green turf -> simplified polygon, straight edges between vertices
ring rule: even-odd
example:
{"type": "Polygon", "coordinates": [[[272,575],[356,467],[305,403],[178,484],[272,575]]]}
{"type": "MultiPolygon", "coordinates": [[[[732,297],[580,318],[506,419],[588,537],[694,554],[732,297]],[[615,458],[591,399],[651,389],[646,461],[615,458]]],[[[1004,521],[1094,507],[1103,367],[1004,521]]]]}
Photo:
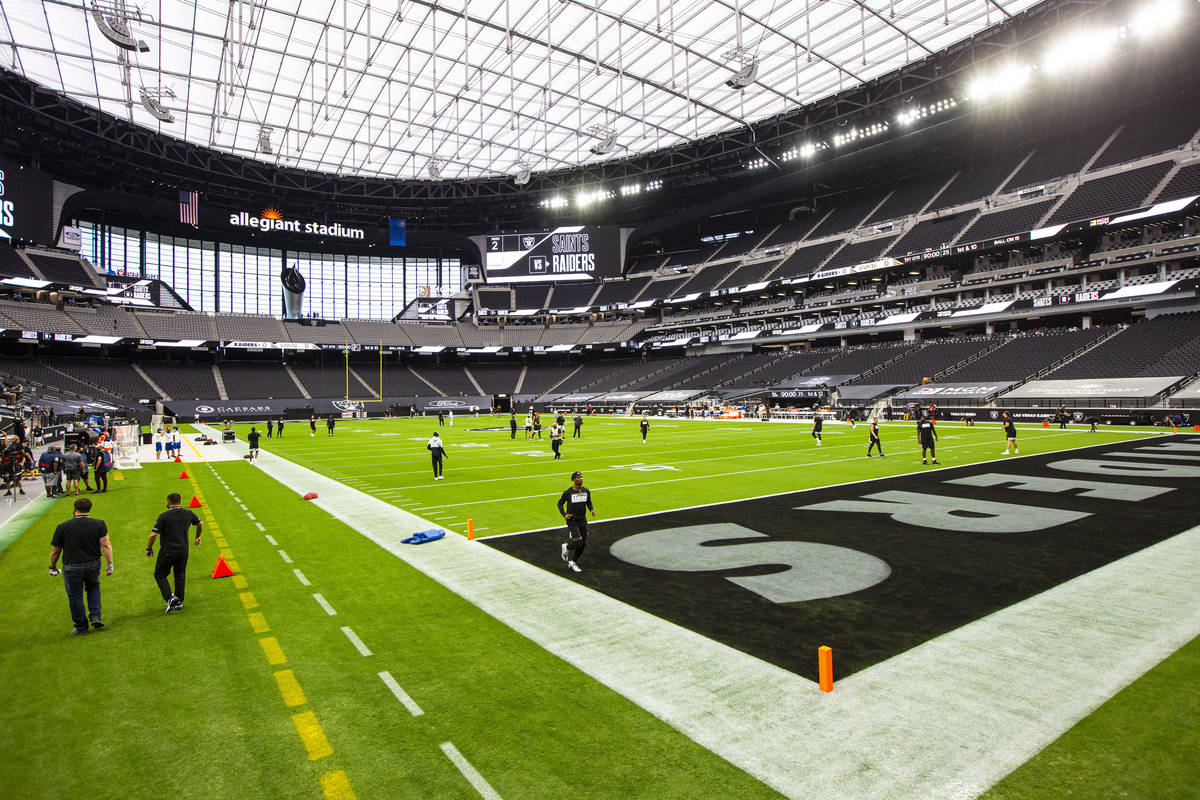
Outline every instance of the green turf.
{"type": "Polygon", "coordinates": [[[118,569],[103,584],[106,630],[72,638],[61,579],[47,578],[45,569],[52,527],[69,514],[69,500],[60,500],[0,555],[0,584],[6,588],[0,614],[0,669],[7,678],[0,713],[0,783],[7,797],[320,797],[319,774],[344,769],[358,797],[478,797],[437,745],[450,740],[503,797],[775,797],[772,791],[624,699],[484,614],[243,462],[189,466],[270,630],[254,635],[232,579],[212,580],[205,575],[218,554],[211,525],[191,562],[186,608],[166,616],[143,553],[147,533],[168,491],[192,492],[173,464],[125,472],[125,481],[98,500],[94,514],[108,521],[118,569]],[[292,713],[314,711],[333,748],[333,755],[310,763],[291,721],[292,713]],[[285,707],[272,673],[292,668],[308,701],[295,709],[285,707]],[[426,713],[414,718],[396,701],[376,674],[387,669],[426,713]],[[280,546],[272,546],[212,475],[219,471],[280,546]],[[275,635],[288,663],[270,667],[257,639],[275,635]],[[349,624],[374,653],[362,658],[338,629],[349,624]],[[331,618],[311,597],[319,590],[339,613],[331,618]],[[312,586],[301,586],[292,569],[300,567],[312,586]],[[284,564],[281,547],[295,563],[284,564]]]}
{"type": "Polygon", "coordinates": [[[1097,798],[1139,800],[1154,798],[1181,800],[1200,797],[1200,759],[1196,754],[1200,738],[1200,640],[1196,638],[1117,695],[984,795],[985,800],[1041,800],[1045,798],[1097,798]]]}
{"type": "MultiPolygon", "coordinates": [[[[882,424],[880,430],[887,459],[866,458],[867,425],[826,424],[821,448],[810,436],[808,424],[653,420],[647,442],[643,445],[634,419],[586,418],[581,440],[565,439],[561,461],[552,461],[548,433],[540,440],[510,439],[506,417],[456,417],[454,427],[438,428],[436,420],[346,420],[330,439],[321,425],[313,438],[306,424],[288,424],[285,439],[261,439],[261,447],[462,533],[468,518],[473,519],[481,537],[559,525],[555,504],[574,470],[581,470],[596,502],[599,520],[908,473],[936,466],[922,466],[913,423],[882,424]],[[441,434],[447,449],[444,481],[434,482],[425,443],[435,430],[441,434]],[[503,427],[501,431],[471,431],[470,428],[503,427]]],[[[1005,443],[998,425],[967,426],[948,422],[940,424],[938,459],[947,467],[998,459],[1005,443]]],[[[1018,439],[1023,456],[1156,435],[1148,428],[1103,428],[1094,435],[1082,428],[1066,431],[1022,426],[1018,439]]],[[[238,425],[238,437],[243,440],[250,425],[238,425]]]]}
{"type": "MultiPolygon", "coordinates": [[[[61,580],[45,577],[53,525],[69,516],[69,501],[59,500],[0,552],[0,666],[6,680],[0,706],[0,786],[5,797],[321,797],[319,775],[343,769],[358,797],[478,797],[437,746],[450,740],[505,798],[773,797],[773,791],[496,621],[240,460],[189,467],[271,631],[255,635],[232,579],[212,580],[205,575],[218,555],[211,527],[192,559],[187,605],[183,613],[165,616],[143,552],[148,531],[169,490],[191,495],[192,483],[178,479],[178,464],[126,471],[98,501],[95,514],[109,522],[117,561],[116,575],[103,581],[106,631],[72,638],[61,580]],[[290,718],[293,713],[313,711],[328,737],[334,754],[310,763],[290,718]],[[291,668],[307,699],[302,706],[286,707],[272,673],[291,668]],[[414,718],[393,697],[376,674],[387,669],[426,713],[414,718]],[[270,667],[257,640],[276,637],[288,663],[270,667]],[[349,624],[375,654],[362,658],[338,629],[349,624]],[[219,473],[267,531],[261,532],[217,480],[219,473]],[[319,590],[339,613],[329,617],[311,597],[319,590]],[[292,571],[299,567],[312,585],[303,587],[292,571]]],[[[490,535],[557,524],[552,504],[573,469],[585,470],[601,519],[922,470],[909,424],[884,427],[885,461],[864,458],[866,431],[827,426],[824,447],[816,448],[805,426],[655,421],[643,446],[632,421],[588,419],[583,441],[567,440],[562,463],[550,462],[548,442],[510,442],[507,432],[468,432],[504,422],[461,418],[443,432],[449,449],[446,481],[432,482],[423,442],[437,425],[428,420],[344,421],[333,439],[289,424],[285,440],[263,440],[265,448],[461,531],[469,515],[490,535]],[[635,464],[678,469],[634,471],[635,464]]],[[[996,790],[1032,797],[1056,796],[1060,771],[1083,787],[1100,787],[1105,773],[1127,771],[1149,790],[1131,797],[1183,796],[1196,782],[1190,754],[1198,743],[1194,712],[1169,714],[1179,684],[1195,680],[1196,643],[1107,704],[1028,767],[996,790]],[[1158,752],[1147,769],[1132,768],[1151,749],[1158,752]],[[1140,713],[1153,700],[1163,712],[1140,713]],[[1095,725],[1106,714],[1117,722],[1095,725]]],[[[940,459],[948,466],[1000,458],[1001,436],[996,427],[943,425],[940,459]]],[[[1099,434],[1021,429],[1022,454],[1112,442],[1151,431],[1103,429],[1099,434]]],[[[1097,790],[1087,796],[1122,796],[1097,790]]]]}

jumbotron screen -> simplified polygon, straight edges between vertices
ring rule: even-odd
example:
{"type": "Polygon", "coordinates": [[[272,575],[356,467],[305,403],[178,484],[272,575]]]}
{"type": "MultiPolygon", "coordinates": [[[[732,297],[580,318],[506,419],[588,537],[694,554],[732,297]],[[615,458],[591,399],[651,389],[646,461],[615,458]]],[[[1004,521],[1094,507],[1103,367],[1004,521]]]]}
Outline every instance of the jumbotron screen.
{"type": "Polygon", "coordinates": [[[550,231],[483,236],[485,277],[487,283],[525,283],[557,281],[582,281],[620,277],[622,273],[621,229],[615,226],[565,226],[550,231]]]}

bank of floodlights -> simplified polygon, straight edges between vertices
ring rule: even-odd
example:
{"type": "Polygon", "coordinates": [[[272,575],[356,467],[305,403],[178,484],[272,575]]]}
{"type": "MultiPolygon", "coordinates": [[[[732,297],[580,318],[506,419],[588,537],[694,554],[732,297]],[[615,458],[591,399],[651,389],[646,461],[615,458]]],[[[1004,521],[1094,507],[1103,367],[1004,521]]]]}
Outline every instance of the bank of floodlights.
{"type": "Polygon", "coordinates": [[[542,200],[539,205],[543,208],[554,209],[566,207],[569,203],[568,198],[561,196],[552,196],[542,200]]]}
{"type": "Polygon", "coordinates": [[[954,109],[958,103],[954,98],[946,98],[929,104],[912,107],[899,113],[896,119],[897,123],[903,125],[911,125],[919,121],[954,109]]]}
{"type": "Polygon", "coordinates": [[[885,122],[877,122],[869,125],[859,126],[851,126],[846,130],[834,135],[831,143],[837,148],[858,141],[874,137],[886,132],[890,126],[885,122]]]}
{"type": "Polygon", "coordinates": [[[780,156],[780,160],[785,162],[792,161],[799,159],[807,159],[811,158],[825,146],[820,143],[814,142],[808,142],[803,144],[795,146],[784,152],[780,156]]]}

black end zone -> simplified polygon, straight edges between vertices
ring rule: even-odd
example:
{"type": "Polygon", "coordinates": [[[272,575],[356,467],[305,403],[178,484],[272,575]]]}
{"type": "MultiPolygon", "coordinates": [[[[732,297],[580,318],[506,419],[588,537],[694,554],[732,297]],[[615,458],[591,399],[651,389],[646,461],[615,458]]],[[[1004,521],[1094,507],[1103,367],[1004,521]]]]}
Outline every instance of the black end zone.
{"type": "MultiPolygon", "coordinates": [[[[554,530],[483,540],[491,546],[815,681],[818,645],[834,648],[836,676],[843,677],[1199,524],[1200,500],[1195,490],[1200,472],[1200,436],[1172,436],[1040,456],[1022,458],[609,522],[593,522],[581,575],[568,574],[558,552],[565,532],[554,530]]],[[[603,486],[594,491],[603,508],[603,486]]]]}

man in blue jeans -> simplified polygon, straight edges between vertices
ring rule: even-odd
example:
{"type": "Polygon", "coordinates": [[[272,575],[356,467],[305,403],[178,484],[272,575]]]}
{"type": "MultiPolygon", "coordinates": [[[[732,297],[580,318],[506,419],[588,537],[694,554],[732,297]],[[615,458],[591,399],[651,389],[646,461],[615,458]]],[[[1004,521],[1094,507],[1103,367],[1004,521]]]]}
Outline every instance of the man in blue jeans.
{"type": "Polygon", "coordinates": [[[99,580],[100,558],[102,553],[107,563],[106,575],[111,576],[114,569],[113,554],[106,524],[101,520],[91,518],[92,501],[84,496],[75,500],[73,518],[57,526],[52,537],[49,574],[53,577],[61,574],[57,566],[61,554],[63,561],[62,570],[70,611],[74,624],[71,633],[75,635],[87,635],[89,622],[96,630],[104,627],[101,617],[101,593],[99,580]],[[85,590],[87,602],[85,611],[84,598],[85,590]]]}

